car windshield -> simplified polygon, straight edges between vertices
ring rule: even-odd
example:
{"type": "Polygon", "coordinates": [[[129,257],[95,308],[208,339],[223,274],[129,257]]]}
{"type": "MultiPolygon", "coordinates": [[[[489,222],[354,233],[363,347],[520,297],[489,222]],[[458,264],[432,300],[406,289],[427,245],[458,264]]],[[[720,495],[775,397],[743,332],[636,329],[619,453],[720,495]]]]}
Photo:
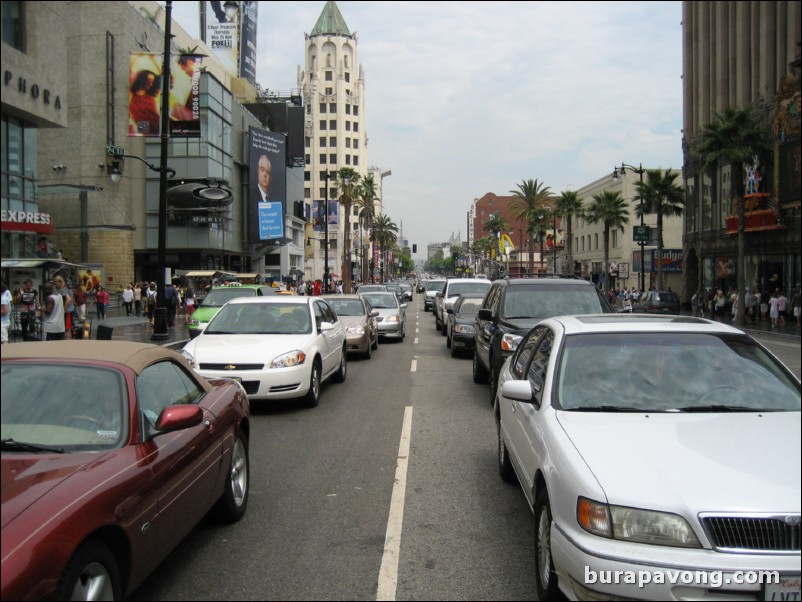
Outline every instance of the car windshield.
{"type": "Polygon", "coordinates": [[[199,307],[220,307],[229,301],[235,298],[253,296],[257,295],[255,289],[234,287],[212,289],[205,297],[199,307]]]}
{"type": "Polygon", "coordinates": [[[426,287],[426,291],[442,291],[446,283],[446,280],[435,280],[427,282],[426,287]]]}
{"type": "Polygon", "coordinates": [[[744,335],[720,335],[688,333],[615,333],[567,336],[557,375],[555,405],[565,410],[589,411],[709,412],[744,411],[800,411],[800,387],[763,348],[744,335]]]}
{"type": "Polygon", "coordinates": [[[239,335],[294,335],[307,334],[311,332],[311,319],[308,305],[304,303],[291,304],[275,303],[236,303],[228,305],[219,311],[211,321],[202,335],[209,336],[234,334],[239,335]]]}
{"type": "Polygon", "coordinates": [[[81,451],[114,448],[121,444],[127,432],[127,398],[124,380],[121,374],[115,370],[78,364],[28,363],[4,362],[2,368],[0,412],[3,452],[30,451],[81,451]]]}
{"type": "Polygon", "coordinates": [[[329,304],[339,316],[365,316],[365,309],[363,303],[357,299],[342,299],[326,298],[329,304]]]}
{"type": "Polygon", "coordinates": [[[399,306],[397,299],[393,294],[370,294],[365,297],[372,308],[377,309],[397,309],[399,306]]]}
{"type": "Polygon", "coordinates": [[[477,314],[483,303],[483,298],[466,298],[462,300],[457,312],[461,315],[473,315],[477,314]]]}
{"type": "Polygon", "coordinates": [[[598,293],[595,287],[584,285],[576,286],[544,283],[536,285],[517,285],[508,287],[503,310],[503,317],[507,319],[515,319],[538,320],[561,315],[573,315],[603,313],[610,312],[610,308],[598,293]]]}
{"type": "Polygon", "coordinates": [[[469,293],[485,293],[488,289],[491,283],[487,282],[472,283],[452,283],[448,289],[448,296],[451,297],[469,293]]]}

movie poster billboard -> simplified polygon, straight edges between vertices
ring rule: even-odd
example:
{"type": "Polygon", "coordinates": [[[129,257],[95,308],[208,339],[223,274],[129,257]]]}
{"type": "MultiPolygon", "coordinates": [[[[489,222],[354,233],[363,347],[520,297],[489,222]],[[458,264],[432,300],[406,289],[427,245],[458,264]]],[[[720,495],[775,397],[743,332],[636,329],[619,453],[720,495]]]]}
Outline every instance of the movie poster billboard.
{"type": "Polygon", "coordinates": [[[239,45],[240,49],[239,62],[239,76],[246,79],[255,87],[256,81],[257,15],[258,2],[254,1],[241,1],[242,12],[241,27],[239,45]]]}
{"type": "Polygon", "coordinates": [[[258,229],[254,234],[258,241],[278,241],[285,242],[284,216],[286,207],[286,135],[257,128],[250,127],[249,134],[250,201],[250,210],[258,229]]]}
{"type": "Polygon", "coordinates": [[[238,74],[238,64],[239,50],[238,37],[240,13],[243,2],[229,2],[211,1],[205,3],[205,24],[204,41],[208,47],[212,49],[224,68],[233,74],[238,74]],[[236,5],[236,9],[232,6],[227,7],[226,5],[236,5]]]}
{"type": "MultiPolygon", "coordinates": [[[[129,72],[129,136],[156,137],[160,135],[162,100],[163,90],[163,53],[131,53],[129,72]]],[[[202,56],[187,54],[171,55],[169,97],[169,120],[171,137],[200,137],[200,105],[199,94],[202,60],[202,56]]]]}

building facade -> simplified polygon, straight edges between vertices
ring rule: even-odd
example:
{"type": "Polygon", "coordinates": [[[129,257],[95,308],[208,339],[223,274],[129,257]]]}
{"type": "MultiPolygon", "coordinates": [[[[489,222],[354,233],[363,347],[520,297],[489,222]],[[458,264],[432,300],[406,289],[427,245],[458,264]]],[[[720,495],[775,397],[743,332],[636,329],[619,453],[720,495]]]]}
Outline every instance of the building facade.
{"type": "Polygon", "coordinates": [[[721,165],[712,173],[703,173],[694,149],[702,125],[715,121],[715,113],[730,107],[743,108],[754,106],[763,114],[774,141],[773,153],[757,158],[759,174],[753,190],[754,196],[745,199],[745,281],[750,288],[769,293],[781,288],[789,297],[792,289],[800,284],[800,190],[802,179],[800,168],[800,46],[802,27],[802,4],[797,1],[758,2],[687,2],[683,3],[683,144],[685,181],[687,202],[684,225],[685,287],[683,300],[687,302],[696,289],[721,289],[727,292],[737,289],[737,200],[733,194],[735,178],[744,178],[748,174],[732,173],[732,165],[721,165]]]}

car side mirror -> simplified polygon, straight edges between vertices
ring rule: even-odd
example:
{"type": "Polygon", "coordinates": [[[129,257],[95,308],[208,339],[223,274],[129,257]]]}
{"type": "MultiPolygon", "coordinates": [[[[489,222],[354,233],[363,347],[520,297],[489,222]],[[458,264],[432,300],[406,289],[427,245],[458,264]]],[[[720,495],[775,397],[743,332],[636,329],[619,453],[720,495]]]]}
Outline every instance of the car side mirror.
{"type": "Polygon", "coordinates": [[[443,293],[441,292],[437,292],[435,296],[438,298],[439,298],[443,297],[443,293]]]}
{"type": "Polygon", "coordinates": [[[403,309],[407,308],[407,304],[405,303],[404,303],[400,305],[400,308],[403,309]]]}
{"type": "Polygon", "coordinates": [[[446,309],[447,314],[452,315],[455,313],[453,308],[450,307],[446,309]]]}
{"type": "Polygon", "coordinates": [[[479,320],[493,321],[493,315],[492,310],[484,308],[479,309],[477,316],[479,320]]]}
{"type": "Polygon", "coordinates": [[[374,309],[370,311],[370,316],[375,317],[379,316],[379,311],[375,309],[374,309]]]}
{"type": "Polygon", "coordinates": [[[325,321],[320,323],[320,331],[323,332],[328,332],[333,330],[334,329],[334,325],[330,322],[325,321]]]}
{"type": "Polygon", "coordinates": [[[501,393],[503,397],[517,401],[527,403],[534,403],[536,395],[540,392],[540,388],[537,384],[532,384],[527,380],[512,380],[502,383],[501,393]]]}

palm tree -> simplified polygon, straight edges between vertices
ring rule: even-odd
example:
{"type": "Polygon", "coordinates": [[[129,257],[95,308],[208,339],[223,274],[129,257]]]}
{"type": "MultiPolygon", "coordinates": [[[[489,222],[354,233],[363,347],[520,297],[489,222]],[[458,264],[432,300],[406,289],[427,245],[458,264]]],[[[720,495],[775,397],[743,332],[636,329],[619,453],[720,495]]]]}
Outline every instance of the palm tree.
{"type": "MultiPolygon", "coordinates": [[[[398,227],[388,216],[381,213],[375,217],[373,225],[373,233],[370,239],[378,242],[380,250],[380,256],[383,257],[387,249],[393,247],[397,241],[398,227]]],[[[384,262],[382,259],[381,268],[381,281],[384,282],[384,262]]]]}
{"type": "Polygon", "coordinates": [[[568,268],[568,273],[574,273],[573,250],[573,216],[581,217],[583,214],[583,202],[576,191],[563,191],[560,196],[556,201],[556,211],[557,215],[565,219],[564,230],[564,237],[565,251],[568,268]]]}
{"type": "Polygon", "coordinates": [[[626,201],[620,193],[606,190],[599,194],[593,195],[593,201],[586,213],[587,220],[592,223],[602,222],[604,229],[603,233],[604,255],[604,284],[603,289],[606,294],[609,290],[609,246],[610,230],[617,229],[624,233],[624,227],[629,221],[626,201]]]}
{"type": "MultiPolygon", "coordinates": [[[[530,238],[530,249],[534,248],[534,238],[536,233],[541,239],[541,263],[543,256],[543,235],[545,231],[544,220],[542,209],[544,202],[551,198],[550,188],[535,180],[529,179],[517,185],[518,190],[509,191],[516,198],[509,201],[509,205],[514,219],[524,221],[527,225],[527,233],[530,238]]],[[[529,272],[534,273],[534,256],[530,251],[529,258],[529,272]]]]}
{"type": "Polygon", "coordinates": [[[482,225],[482,229],[490,234],[493,240],[493,246],[490,252],[490,259],[494,259],[499,254],[499,243],[501,231],[502,232],[509,230],[510,226],[508,221],[499,213],[493,213],[482,225]]]}
{"type": "MultiPolygon", "coordinates": [[[[354,199],[354,204],[360,208],[359,215],[362,229],[366,231],[370,228],[374,220],[375,212],[375,201],[379,200],[376,191],[376,184],[373,175],[371,174],[363,177],[360,186],[354,199]]],[[[362,274],[362,279],[363,283],[367,281],[367,264],[363,251],[362,274]]],[[[371,269],[371,278],[373,273],[371,269]]]]}
{"type": "MultiPolygon", "coordinates": [[[[732,165],[732,179],[734,200],[738,207],[737,264],[737,287],[742,299],[746,291],[744,247],[745,217],[745,208],[743,200],[744,184],[740,174],[744,173],[744,165],[754,163],[755,158],[771,150],[770,131],[764,124],[756,107],[736,108],[729,106],[722,112],[714,111],[714,120],[702,126],[696,140],[694,152],[700,162],[702,171],[707,173],[726,164],[732,165]]],[[[743,326],[745,322],[745,304],[742,302],[737,305],[734,319],[736,326],[743,326]]]]}
{"type": "Polygon", "coordinates": [[[646,170],[646,181],[640,181],[636,183],[637,194],[635,199],[640,201],[636,208],[635,213],[639,218],[646,214],[657,214],[657,290],[664,290],[663,279],[662,253],[663,249],[663,217],[681,216],[683,212],[684,202],[684,192],[682,187],[675,182],[680,173],[669,170],[665,172],[658,170],[646,170]]]}
{"type": "Polygon", "coordinates": [[[476,240],[472,243],[470,251],[476,257],[482,258],[482,271],[486,271],[485,264],[486,260],[489,258],[492,251],[497,248],[498,240],[493,236],[488,235],[476,240]]]}
{"type": "Polygon", "coordinates": [[[340,203],[342,204],[344,217],[344,244],[342,268],[343,289],[348,292],[352,291],[351,247],[350,234],[351,236],[351,211],[353,202],[359,189],[360,181],[360,176],[353,168],[347,167],[343,167],[337,173],[337,179],[340,192],[340,203]]]}

